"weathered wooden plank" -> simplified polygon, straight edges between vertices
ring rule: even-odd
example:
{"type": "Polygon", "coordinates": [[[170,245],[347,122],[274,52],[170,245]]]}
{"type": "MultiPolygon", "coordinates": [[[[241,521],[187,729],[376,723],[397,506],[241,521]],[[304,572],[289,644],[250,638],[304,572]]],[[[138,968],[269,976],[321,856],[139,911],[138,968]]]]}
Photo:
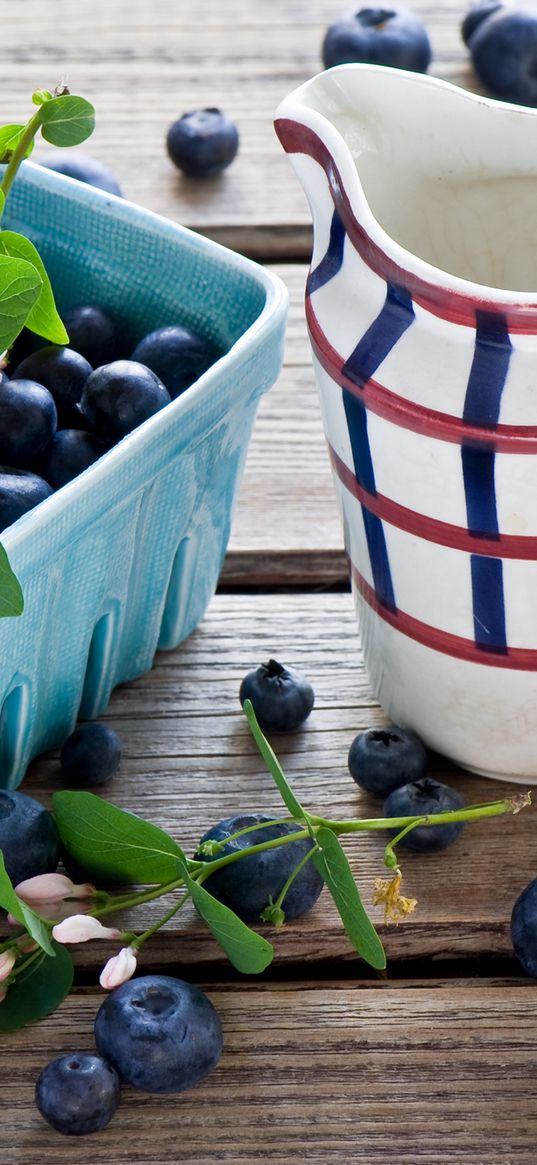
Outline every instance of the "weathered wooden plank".
{"type": "MultiPolygon", "coordinates": [[[[168,829],[192,853],[201,834],[212,824],[236,811],[277,811],[280,800],[252,741],[237,697],[243,674],[272,655],[306,673],[316,689],[316,707],[301,731],[272,739],[285,769],[305,807],[338,819],[381,814],[381,802],[357,788],[347,772],[348,746],[359,729],[385,720],[371,694],[362,661],[352,601],[348,594],[278,595],[216,595],[201,626],[178,651],[161,654],[154,669],[141,680],[116,689],[105,717],[123,737],[125,754],[121,770],[104,791],[108,799],[168,829]]],[[[535,875],[535,808],[514,817],[498,818],[468,826],[452,848],[436,855],[400,855],[407,893],[418,898],[418,908],[403,926],[380,927],[390,959],[510,954],[509,918],[516,895],[535,875]]],[[[364,970],[350,948],[326,890],[310,914],[270,934],[279,963],[349,960],[364,970]]],[[[142,961],[144,967],[181,963],[212,964],[222,956],[190,906],[184,913],[149,942],[142,961]]],[[[366,904],[370,905],[374,879],[383,874],[382,855],[386,837],[379,833],[350,837],[345,843],[366,904]]],[[[513,786],[465,775],[438,758],[431,758],[431,773],[459,787],[467,802],[478,803],[513,792],[513,786]]],[[[60,779],[56,754],[34,761],[23,788],[48,804],[60,779]]],[[[77,964],[97,968],[110,953],[104,944],[87,943],[76,951],[77,964]]],[[[129,925],[142,930],[162,914],[154,903],[131,913],[129,925]]],[[[381,923],[379,908],[374,908],[373,917],[381,923]]]]}
{"type": "MultiPolygon", "coordinates": [[[[150,12],[144,0],[94,0],[86,10],[65,0],[50,5],[43,0],[25,0],[23,6],[0,0],[3,90],[0,94],[0,117],[9,122],[23,118],[33,88],[54,85],[66,76],[73,90],[81,92],[96,103],[99,124],[89,150],[111,167],[122,184],[127,197],[243,251],[266,258],[308,257],[311,243],[310,216],[304,196],[273,132],[272,119],[279,101],[297,85],[321,69],[320,47],[326,26],[346,8],[327,0],[274,0],[262,6],[249,0],[212,0],[203,3],[203,16],[196,0],[163,0],[150,12]],[[185,110],[215,105],[224,108],[237,121],[242,139],[239,157],[221,178],[202,184],[184,179],[170,164],[163,144],[169,124],[185,110]]],[[[433,6],[426,0],[417,0],[413,6],[428,25],[434,49],[433,73],[471,88],[476,84],[458,31],[464,5],[433,6]]]]}
{"type": "Polygon", "coordinates": [[[207,992],[221,1015],[226,1045],[220,1064],[197,1088],[180,1095],[148,1095],[126,1086],[114,1120],[99,1135],[75,1140],[59,1135],[44,1124],[33,1103],[34,1082],[43,1064],[60,1053],[93,1049],[92,1020],[101,997],[88,994],[71,997],[52,1018],[23,1032],[2,1038],[3,1083],[1,1101],[5,1165],[26,1165],[38,1158],[45,1165],[118,1165],[137,1161],[146,1165],[275,1162],[292,1165],[299,1159],[318,1165],[370,1165],[392,1161],[405,1165],[534,1165],[537,1118],[534,1101],[536,1025],[532,985],[511,987],[449,985],[442,988],[428,985],[373,991],[346,982],[302,984],[210,986],[207,992]]]}

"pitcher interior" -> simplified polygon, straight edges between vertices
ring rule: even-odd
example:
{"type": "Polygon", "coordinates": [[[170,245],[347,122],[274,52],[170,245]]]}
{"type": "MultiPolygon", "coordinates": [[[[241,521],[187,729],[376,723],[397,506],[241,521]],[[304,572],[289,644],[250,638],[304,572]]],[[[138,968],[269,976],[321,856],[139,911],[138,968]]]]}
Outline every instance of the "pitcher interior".
{"type": "Polygon", "coordinates": [[[344,140],[354,160],[363,191],[373,217],[389,236],[412,254],[453,275],[490,287],[523,292],[537,291],[537,112],[486,100],[413,73],[360,66],[344,66],[321,75],[303,89],[303,102],[330,120],[344,140]]]}

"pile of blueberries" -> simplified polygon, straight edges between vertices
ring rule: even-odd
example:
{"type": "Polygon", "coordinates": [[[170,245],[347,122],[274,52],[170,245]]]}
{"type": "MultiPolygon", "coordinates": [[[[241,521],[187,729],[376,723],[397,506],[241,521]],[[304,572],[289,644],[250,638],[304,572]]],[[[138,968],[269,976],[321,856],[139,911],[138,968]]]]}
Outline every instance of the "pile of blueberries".
{"type": "Polygon", "coordinates": [[[85,304],[68,311],[62,318],[71,342],[68,346],[40,344],[31,332],[22,333],[12,347],[6,371],[0,373],[0,531],[8,527],[22,515],[85,470],[127,434],[182,393],[209,368],[218,355],[213,344],[203,336],[177,323],[157,329],[142,338],[125,358],[122,327],[109,314],[96,304],[85,304]]]}

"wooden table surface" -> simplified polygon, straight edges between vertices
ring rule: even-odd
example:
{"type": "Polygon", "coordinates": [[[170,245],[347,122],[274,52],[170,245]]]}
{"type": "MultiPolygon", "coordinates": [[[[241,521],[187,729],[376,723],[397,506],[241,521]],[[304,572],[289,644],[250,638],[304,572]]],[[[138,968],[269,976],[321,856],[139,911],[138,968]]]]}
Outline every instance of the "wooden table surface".
{"type": "MultiPolygon", "coordinates": [[[[356,731],[385,720],[368,687],[350,593],[303,319],[302,296],[312,234],[306,201],[272,131],[272,114],[283,95],[320,68],[319,48],[325,26],[341,12],[333,0],[159,0],[93,0],[89,6],[62,0],[0,0],[1,58],[0,115],[5,123],[26,117],[31,90],[63,80],[95,103],[99,124],[88,151],[110,166],[131,199],[275,267],[290,289],[290,312],[285,363],[279,382],[261,401],[220,586],[201,625],[178,650],[158,656],[150,675],[116,689],[104,717],[124,738],[124,759],[105,796],[171,831],[190,850],[206,827],[234,811],[277,808],[277,797],[250,736],[237,699],[243,673],[272,655],[305,672],[316,688],[316,706],[303,730],[277,739],[279,757],[306,806],[338,816],[378,813],[378,803],[354,786],[346,767],[347,750],[356,731]],[[170,165],[163,145],[168,125],[180,112],[209,105],[224,107],[240,126],[241,152],[220,180],[203,184],[186,181],[170,165]]],[[[508,922],[513,901],[536,872],[536,810],[467,828],[453,848],[436,856],[409,856],[404,865],[406,891],[418,899],[417,911],[399,928],[379,926],[388,954],[388,972],[375,977],[351,950],[326,893],[308,916],[268,935],[276,944],[276,962],[259,980],[233,973],[192,910],[163,929],[145,949],[140,971],[163,969],[201,984],[221,1012],[226,1041],[221,1063],[202,1085],[179,1096],[155,1097],[127,1088],[115,1119],[101,1134],[76,1140],[55,1134],[40,1118],[33,1104],[34,1079],[47,1060],[74,1047],[91,1049],[93,1016],[102,999],[97,972],[110,952],[97,942],[76,949],[76,989],[53,1017],[2,1040],[2,1161],[9,1165],[142,1162],[153,1165],[255,1162],[384,1165],[536,1165],[537,990],[512,957],[508,922]]],[[[477,87],[458,29],[465,8],[447,0],[437,5],[413,4],[427,24],[435,53],[431,72],[471,88],[477,87]]],[[[382,838],[371,834],[346,846],[365,900],[370,901],[374,878],[382,874],[382,838]]],[[[490,800],[509,788],[467,775],[435,757],[430,771],[460,788],[468,802],[490,800]]],[[[23,789],[48,804],[59,783],[58,757],[53,753],[33,763],[23,789]]],[[[131,918],[141,930],[157,918],[149,905],[131,918]]]]}

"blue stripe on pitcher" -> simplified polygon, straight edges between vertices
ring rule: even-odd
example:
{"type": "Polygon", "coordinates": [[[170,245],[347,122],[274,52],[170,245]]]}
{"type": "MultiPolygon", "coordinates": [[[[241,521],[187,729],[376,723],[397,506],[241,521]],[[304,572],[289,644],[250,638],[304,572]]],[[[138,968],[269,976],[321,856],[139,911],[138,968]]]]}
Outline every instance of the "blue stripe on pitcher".
{"type": "MultiPolygon", "coordinates": [[[[476,335],[474,355],[467,388],[463,416],[464,423],[492,427],[498,424],[502,394],[505,384],[512,349],[505,318],[499,313],[477,311],[476,316],[476,335]]],[[[484,650],[507,651],[503,578],[503,565],[500,559],[473,554],[470,558],[475,642],[484,650]]],[[[468,527],[471,533],[491,539],[499,536],[495,481],[495,454],[493,450],[479,449],[462,444],[461,453],[468,527]]]]}
{"type": "Polygon", "coordinates": [[[310,295],[330,281],[339,271],[343,261],[344,245],[346,236],[345,227],[337,210],[335,209],[332,217],[328,247],[325,254],[317,266],[308,276],[305,294],[310,295]]]}

